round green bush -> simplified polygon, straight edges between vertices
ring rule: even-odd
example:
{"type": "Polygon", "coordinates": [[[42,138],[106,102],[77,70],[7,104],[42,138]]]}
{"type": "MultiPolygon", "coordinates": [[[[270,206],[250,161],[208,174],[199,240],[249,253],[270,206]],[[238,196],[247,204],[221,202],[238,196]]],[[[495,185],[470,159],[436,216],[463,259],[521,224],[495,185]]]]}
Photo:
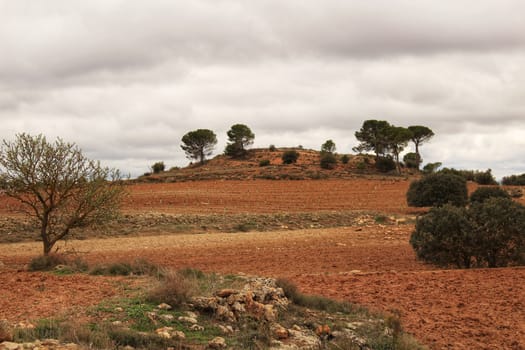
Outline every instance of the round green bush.
{"type": "Polygon", "coordinates": [[[260,160],[259,165],[261,167],[269,166],[270,164],[270,160],[266,159],[262,159],[264,160],[260,160]]]}
{"type": "Polygon", "coordinates": [[[291,164],[296,163],[298,158],[299,158],[299,154],[297,151],[293,150],[288,150],[290,151],[285,151],[281,157],[284,164],[291,164]]]}
{"type": "Polygon", "coordinates": [[[473,243],[476,253],[475,255],[479,265],[491,267],[500,267],[512,265],[521,265],[525,264],[525,207],[507,198],[496,198],[488,198],[482,202],[477,202],[472,205],[469,210],[469,218],[472,223],[474,232],[473,243]]]}
{"type": "Polygon", "coordinates": [[[453,265],[459,268],[470,268],[473,254],[471,246],[467,244],[471,239],[472,230],[471,225],[467,217],[467,213],[465,207],[458,207],[447,204],[441,207],[436,207],[431,209],[428,214],[418,219],[415,230],[412,234],[410,239],[410,243],[415,251],[418,258],[427,262],[446,267],[453,265]]]}
{"type": "Polygon", "coordinates": [[[403,162],[404,162],[407,168],[416,169],[418,169],[421,162],[419,155],[416,153],[410,152],[412,153],[407,153],[403,158],[403,162]]]}
{"type": "Polygon", "coordinates": [[[330,170],[335,168],[337,164],[337,160],[335,156],[331,153],[326,153],[321,156],[320,163],[321,168],[330,170]]]}
{"type": "Polygon", "coordinates": [[[457,175],[445,173],[436,173],[427,175],[420,179],[412,182],[407,193],[407,201],[409,206],[418,207],[443,206],[448,203],[457,206],[464,206],[467,204],[468,196],[467,183],[465,178],[457,175]]]}
{"type": "Polygon", "coordinates": [[[505,198],[510,199],[510,196],[506,191],[499,187],[481,187],[477,189],[470,195],[470,202],[473,203],[478,202],[482,202],[490,198],[498,197],[499,198],[505,198]]]}
{"type": "Polygon", "coordinates": [[[375,166],[378,171],[385,173],[392,171],[396,169],[396,164],[392,158],[390,157],[380,157],[376,159],[376,161],[375,166]]]}

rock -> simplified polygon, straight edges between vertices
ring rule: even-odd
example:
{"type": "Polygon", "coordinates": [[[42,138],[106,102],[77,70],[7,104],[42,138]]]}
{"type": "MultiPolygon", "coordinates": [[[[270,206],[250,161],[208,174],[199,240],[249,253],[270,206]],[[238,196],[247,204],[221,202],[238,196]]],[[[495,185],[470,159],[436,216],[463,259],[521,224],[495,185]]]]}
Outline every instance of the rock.
{"type": "Polygon", "coordinates": [[[195,324],[191,326],[188,328],[192,331],[203,331],[204,329],[204,327],[197,324],[195,324]]]}
{"type": "Polygon", "coordinates": [[[185,334],[181,331],[175,331],[172,333],[172,337],[176,339],[184,339],[186,338],[185,334]]]}
{"type": "Polygon", "coordinates": [[[162,303],[158,305],[157,308],[163,310],[171,310],[172,308],[172,306],[168,304],[164,303],[162,303]]]}
{"type": "Polygon", "coordinates": [[[187,317],[193,318],[197,319],[198,317],[198,315],[194,312],[190,311],[186,311],[185,313],[187,317]]]}
{"type": "Polygon", "coordinates": [[[277,311],[274,307],[274,306],[270,304],[266,304],[265,306],[264,304],[264,317],[267,321],[274,322],[277,318],[277,311]]]}
{"type": "Polygon", "coordinates": [[[179,316],[181,317],[178,317],[178,320],[185,323],[193,324],[197,324],[198,322],[195,318],[183,316],[179,316]]]}
{"type": "Polygon", "coordinates": [[[173,330],[173,328],[171,327],[161,327],[163,328],[156,329],[155,332],[157,335],[163,338],[167,339],[171,339],[172,337],[171,333],[173,330]]]}
{"type": "Polygon", "coordinates": [[[122,312],[125,310],[121,307],[116,307],[115,310],[117,312],[122,312]]]}
{"type": "Polygon", "coordinates": [[[122,324],[122,321],[116,320],[118,321],[114,321],[113,320],[112,325],[117,326],[122,326],[123,322],[122,324]]]}
{"type": "Polygon", "coordinates": [[[129,345],[128,345],[124,347],[123,350],[135,350],[135,348],[129,345]]]}
{"type": "Polygon", "coordinates": [[[46,339],[42,340],[42,345],[45,346],[57,346],[61,343],[57,340],[55,339],[46,339]]]}
{"type": "Polygon", "coordinates": [[[290,334],[288,330],[280,325],[276,324],[278,325],[274,326],[273,331],[274,337],[279,340],[284,340],[289,338],[290,334]]]}
{"type": "Polygon", "coordinates": [[[211,349],[222,349],[227,347],[227,345],[225,339],[221,337],[214,337],[208,344],[208,348],[211,349]]]}
{"type": "Polygon", "coordinates": [[[218,305],[215,312],[216,317],[222,320],[229,322],[234,322],[236,319],[234,313],[227,308],[227,307],[222,305],[218,305]]]}
{"type": "Polygon", "coordinates": [[[5,341],[1,343],[0,344],[0,350],[13,350],[22,349],[21,345],[19,348],[19,344],[6,341],[5,341]]]}
{"type": "Polygon", "coordinates": [[[232,327],[228,325],[229,326],[224,326],[219,324],[218,327],[224,335],[232,334],[234,331],[232,327]]]}
{"type": "Polygon", "coordinates": [[[169,314],[162,314],[164,315],[160,315],[159,318],[163,319],[165,321],[170,322],[174,320],[174,316],[169,314]]]}

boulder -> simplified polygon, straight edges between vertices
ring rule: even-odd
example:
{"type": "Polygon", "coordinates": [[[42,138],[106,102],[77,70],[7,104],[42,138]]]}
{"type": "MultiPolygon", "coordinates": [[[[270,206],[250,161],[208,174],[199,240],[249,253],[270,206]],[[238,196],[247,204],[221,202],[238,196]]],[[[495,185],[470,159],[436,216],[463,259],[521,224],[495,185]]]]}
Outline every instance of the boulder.
{"type": "Polygon", "coordinates": [[[222,349],[227,347],[227,345],[225,339],[221,337],[214,337],[208,344],[208,349],[222,349]]]}

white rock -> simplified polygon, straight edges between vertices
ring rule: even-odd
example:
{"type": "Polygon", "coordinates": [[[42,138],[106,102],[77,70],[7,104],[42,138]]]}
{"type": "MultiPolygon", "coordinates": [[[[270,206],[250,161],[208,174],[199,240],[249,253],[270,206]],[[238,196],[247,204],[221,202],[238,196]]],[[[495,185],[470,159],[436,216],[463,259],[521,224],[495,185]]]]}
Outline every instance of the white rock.
{"type": "Polygon", "coordinates": [[[222,349],[227,347],[227,345],[225,339],[221,337],[215,337],[208,343],[208,347],[211,349],[222,349]]]}

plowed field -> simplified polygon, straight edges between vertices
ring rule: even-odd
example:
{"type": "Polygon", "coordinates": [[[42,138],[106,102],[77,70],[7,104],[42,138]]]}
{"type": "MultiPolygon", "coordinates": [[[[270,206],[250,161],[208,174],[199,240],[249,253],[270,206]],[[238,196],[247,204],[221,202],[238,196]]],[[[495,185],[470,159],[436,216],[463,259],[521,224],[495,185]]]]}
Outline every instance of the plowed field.
{"type": "MultiPolygon", "coordinates": [[[[70,241],[61,250],[74,249],[91,262],[126,260],[136,257],[145,257],[157,263],[178,268],[189,266],[211,271],[255,274],[290,278],[304,291],[360,303],[379,310],[399,312],[406,330],[434,349],[525,349],[525,268],[462,270],[440,270],[417,262],[408,241],[413,225],[390,225],[366,224],[340,228],[267,232],[197,234],[171,234],[156,236],[70,241]]],[[[409,183],[405,181],[369,181],[357,179],[344,181],[268,181],[183,183],[133,186],[125,207],[126,211],[206,213],[228,212],[270,213],[282,211],[357,210],[371,210],[399,214],[411,212],[403,198],[409,183]]],[[[6,266],[0,274],[0,319],[19,320],[28,316],[41,317],[52,315],[63,305],[84,306],[104,296],[115,293],[110,284],[88,277],[67,276],[54,278],[13,270],[41,251],[39,243],[0,244],[0,259],[6,266]],[[63,288],[45,287],[53,284],[63,288]]]]}

